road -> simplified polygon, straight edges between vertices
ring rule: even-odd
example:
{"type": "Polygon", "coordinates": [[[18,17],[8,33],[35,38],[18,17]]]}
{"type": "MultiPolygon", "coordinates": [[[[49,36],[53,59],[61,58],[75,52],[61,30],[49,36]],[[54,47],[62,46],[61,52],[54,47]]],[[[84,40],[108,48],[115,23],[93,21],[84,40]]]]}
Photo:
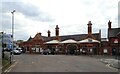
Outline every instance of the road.
{"type": "Polygon", "coordinates": [[[118,71],[112,68],[107,65],[103,64],[105,63],[100,62],[100,59],[95,58],[86,56],[82,56],[78,55],[80,56],[68,55],[45,55],[31,54],[33,55],[29,54],[24,54],[20,55],[16,55],[14,56],[14,60],[16,60],[15,64],[13,64],[14,66],[8,71],[11,72],[116,72],[118,71]]]}

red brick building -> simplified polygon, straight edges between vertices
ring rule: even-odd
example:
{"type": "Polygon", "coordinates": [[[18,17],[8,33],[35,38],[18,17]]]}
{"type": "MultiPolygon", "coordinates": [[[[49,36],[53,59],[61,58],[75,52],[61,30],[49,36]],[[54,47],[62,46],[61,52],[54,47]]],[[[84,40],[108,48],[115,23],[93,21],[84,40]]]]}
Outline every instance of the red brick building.
{"type": "Polygon", "coordinates": [[[106,54],[106,55],[109,54],[110,56],[111,52],[107,49],[110,49],[110,44],[109,46],[108,38],[101,38],[101,44],[100,53],[101,55],[106,54]]]}
{"type": "Polygon", "coordinates": [[[118,43],[120,42],[117,35],[120,31],[120,28],[111,28],[111,23],[113,23],[109,21],[108,24],[109,28],[108,26],[108,36],[109,44],[111,48],[110,51],[111,49],[111,54],[114,55],[118,54],[119,50],[120,52],[119,48],[119,44],[118,43]]]}
{"type": "Polygon", "coordinates": [[[102,53],[100,54],[104,54],[115,55],[119,54],[120,51],[119,46],[120,38],[119,40],[120,37],[118,37],[119,36],[118,32],[119,33],[120,32],[120,28],[111,28],[112,25],[110,24],[113,22],[109,21],[108,24],[108,38],[107,39],[109,40],[105,41],[101,41],[101,47],[102,45],[101,49],[102,53]],[[117,33],[118,35],[117,37],[117,33]]]}
{"type": "Polygon", "coordinates": [[[101,54],[112,54],[116,53],[118,44],[117,45],[118,38],[116,33],[118,33],[120,29],[120,28],[114,28],[116,29],[111,28],[111,23],[109,20],[108,24],[109,28],[108,29],[108,41],[106,41],[102,39],[101,38],[101,31],[100,29],[99,33],[92,33],[92,24],[90,20],[87,25],[88,25],[88,34],[81,34],[69,35],[59,36],[59,29],[58,25],[56,25],[55,32],[55,36],[51,36],[49,29],[48,32],[48,36],[46,37],[47,36],[42,36],[41,33],[37,33],[34,38],[32,38],[30,37],[26,42],[20,43],[20,47],[24,48],[26,52],[33,53],[40,53],[44,50],[49,49],[52,51],[53,51],[58,54],[82,54],[84,53],[89,55],[94,54],[96,55],[101,54]],[[114,29],[115,31],[116,36],[114,35],[114,29]],[[113,34],[110,33],[112,33],[113,31],[113,34]],[[115,52],[113,51],[116,50],[115,52]]]}
{"type": "Polygon", "coordinates": [[[55,36],[53,36],[51,37],[50,33],[51,33],[48,29],[48,37],[44,36],[41,35],[41,33],[37,33],[34,38],[32,38],[30,37],[26,42],[20,43],[20,47],[24,48],[26,52],[33,53],[39,53],[43,50],[42,49],[46,50],[44,49],[48,49],[56,51],[55,49],[56,49],[60,50],[56,52],[58,53],[67,54],[81,54],[82,51],[85,51],[87,55],[88,54],[99,54],[99,50],[101,37],[101,32],[98,33],[94,33],[93,35],[92,30],[92,24],[90,20],[87,25],[88,25],[88,34],[81,34],[71,35],[59,36],[59,29],[58,25],[56,25],[55,32],[55,36]],[[69,39],[76,41],[76,43],[70,43],[72,42],[65,43],[61,43],[66,40],[70,41],[69,39]],[[58,43],[51,43],[53,44],[49,43],[51,44],[47,43],[47,44],[45,43],[53,40],[57,40],[60,42],[58,43]]]}

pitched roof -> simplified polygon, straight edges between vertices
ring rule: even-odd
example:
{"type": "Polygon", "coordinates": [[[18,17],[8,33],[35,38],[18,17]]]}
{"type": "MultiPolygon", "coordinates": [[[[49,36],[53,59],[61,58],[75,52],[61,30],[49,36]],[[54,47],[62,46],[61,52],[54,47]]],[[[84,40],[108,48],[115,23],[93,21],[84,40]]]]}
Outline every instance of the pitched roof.
{"type": "Polygon", "coordinates": [[[108,38],[101,38],[101,41],[108,41],[108,38]]]}
{"type": "MultiPolygon", "coordinates": [[[[85,39],[85,37],[89,34],[74,34],[76,35],[72,35],[60,36],[61,37],[61,41],[69,39],[72,39],[78,41],[85,39]]],[[[93,33],[95,34],[91,34],[98,40],[100,40],[100,37],[99,39],[100,35],[99,33],[93,33]]]]}
{"type": "Polygon", "coordinates": [[[42,38],[41,33],[37,33],[33,39],[31,40],[39,40],[44,41],[43,36],[42,38]]]}
{"type": "Polygon", "coordinates": [[[120,32],[116,35],[119,36],[120,36],[120,32]]]}
{"type": "Polygon", "coordinates": [[[31,35],[27,41],[30,41],[32,39],[31,35]]]}
{"type": "Polygon", "coordinates": [[[117,35],[120,31],[120,28],[110,28],[112,29],[108,29],[108,38],[113,37],[117,37],[117,35]]]}
{"type": "MultiPolygon", "coordinates": [[[[79,41],[85,39],[85,37],[89,34],[77,34],[73,35],[66,35],[60,36],[61,40],[62,41],[70,39],[72,39],[76,41],[79,41]]],[[[42,36],[45,42],[48,41],[54,40],[55,36],[50,37],[42,36]]],[[[95,34],[91,34],[97,39],[95,40],[100,40],[101,38],[100,37],[100,33],[93,33],[95,34]]]]}

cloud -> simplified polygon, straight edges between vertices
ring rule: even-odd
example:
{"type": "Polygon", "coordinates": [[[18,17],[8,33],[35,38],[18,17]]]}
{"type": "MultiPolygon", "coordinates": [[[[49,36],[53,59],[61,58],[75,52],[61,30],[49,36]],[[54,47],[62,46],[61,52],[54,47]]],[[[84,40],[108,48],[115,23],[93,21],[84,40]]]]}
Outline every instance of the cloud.
{"type": "Polygon", "coordinates": [[[2,2],[2,13],[5,13],[13,11],[15,9],[17,14],[17,12],[21,13],[26,17],[33,20],[38,20],[42,22],[46,22],[49,21],[47,22],[54,21],[51,17],[51,16],[46,13],[41,11],[40,8],[30,4],[21,2],[2,2]]]}
{"type": "Polygon", "coordinates": [[[120,2],[119,0],[118,7],[118,27],[120,27],[120,2]]]}
{"type": "Polygon", "coordinates": [[[3,11],[2,9],[3,13],[7,13],[6,12],[14,10],[14,9],[19,12],[23,13],[23,15],[34,17],[32,16],[38,16],[39,14],[39,12],[37,8],[28,4],[26,6],[24,3],[20,2],[3,2],[2,5],[3,9],[2,7],[3,11]],[[37,12],[32,12],[35,11],[37,12]]]}
{"type": "Polygon", "coordinates": [[[4,29],[8,29],[11,28],[11,18],[8,16],[3,14],[2,17],[2,26],[4,29]]]}
{"type": "Polygon", "coordinates": [[[27,40],[30,36],[28,32],[29,31],[27,31],[24,29],[20,30],[16,30],[14,35],[15,39],[20,39],[27,40]]]}
{"type": "Polygon", "coordinates": [[[103,30],[102,31],[102,37],[107,37],[107,32],[108,24],[107,24],[110,19],[112,22],[112,27],[118,27],[118,18],[119,20],[118,13],[118,6],[117,8],[118,1],[116,0],[98,0],[100,1],[94,0],[37,0],[33,1],[27,0],[22,0],[18,2],[3,2],[2,5],[2,16],[3,27],[8,34],[10,30],[11,32],[11,14],[10,12],[15,9],[16,10],[15,15],[15,35],[16,39],[18,39],[22,38],[26,40],[31,34],[32,38],[37,32],[41,32],[43,36],[44,35],[47,36],[47,32],[48,28],[51,32],[51,35],[54,36],[55,34],[55,26],[58,25],[59,25],[60,31],[60,35],[64,35],[81,34],[87,33],[87,25],[88,21],[92,21],[93,26],[92,24],[93,33],[99,32],[99,29],[103,30]]]}
{"type": "Polygon", "coordinates": [[[0,31],[3,31],[7,33],[12,34],[12,30],[11,17],[12,16],[11,11],[13,11],[15,9],[16,11],[14,15],[14,28],[15,38],[18,39],[22,39],[26,40],[30,35],[35,36],[33,35],[37,34],[35,33],[40,31],[43,30],[42,33],[44,30],[44,28],[42,29],[37,28],[40,27],[44,25],[46,25],[47,22],[51,22],[54,21],[49,14],[44,12],[40,10],[41,9],[31,4],[26,4],[22,2],[2,2],[2,5],[0,7],[2,10],[0,13],[2,17],[1,16],[2,21],[1,19],[0,21],[2,25],[0,25],[1,26],[3,27],[0,27],[0,31]],[[34,25],[34,30],[33,28],[34,25]]]}

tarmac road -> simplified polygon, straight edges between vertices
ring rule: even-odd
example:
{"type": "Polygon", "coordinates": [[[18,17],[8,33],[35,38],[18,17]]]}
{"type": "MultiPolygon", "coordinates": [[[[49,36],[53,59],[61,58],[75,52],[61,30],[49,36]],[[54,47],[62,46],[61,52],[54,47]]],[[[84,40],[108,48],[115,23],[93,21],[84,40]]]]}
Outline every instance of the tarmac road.
{"type": "Polygon", "coordinates": [[[23,54],[19,55],[16,55],[14,56],[14,60],[16,60],[15,65],[14,63],[10,70],[7,71],[12,72],[117,72],[117,70],[109,67],[110,66],[103,64],[105,63],[100,62],[100,59],[92,58],[94,57],[83,56],[65,55],[47,55],[31,54],[33,55],[29,54],[23,54]]]}

